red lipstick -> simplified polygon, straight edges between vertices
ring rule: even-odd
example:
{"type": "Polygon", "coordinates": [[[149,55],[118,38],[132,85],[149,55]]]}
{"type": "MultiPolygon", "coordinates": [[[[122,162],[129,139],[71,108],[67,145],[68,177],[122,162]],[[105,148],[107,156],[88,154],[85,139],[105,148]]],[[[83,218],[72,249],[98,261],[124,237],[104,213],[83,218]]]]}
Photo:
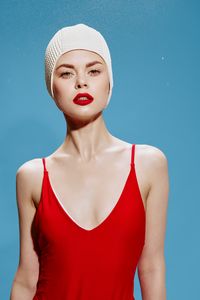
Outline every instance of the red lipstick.
{"type": "Polygon", "coordinates": [[[90,94],[86,93],[79,93],[74,97],[73,102],[78,105],[87,105],[91,103],[94,99],[93,98],[90,94]]]}

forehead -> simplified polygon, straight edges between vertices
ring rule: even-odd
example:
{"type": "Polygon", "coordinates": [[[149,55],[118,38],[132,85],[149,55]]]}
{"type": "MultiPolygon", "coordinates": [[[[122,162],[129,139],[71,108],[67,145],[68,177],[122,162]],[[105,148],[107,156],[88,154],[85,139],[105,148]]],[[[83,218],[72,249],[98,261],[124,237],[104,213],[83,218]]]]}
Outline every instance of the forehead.
{"type": "Polygon", "coordinates": [[[91,51],[83,49],[75,49],[67,52],[66,52],[60,56],[56,63],[56,67],[57,67],[61,64],[66,63],[70,63],[75,65],[78,64],[86,64],[92,61],[98,61],[102,63],[102,64],[106,64],[104,60],[98,53],[91,51]]]}

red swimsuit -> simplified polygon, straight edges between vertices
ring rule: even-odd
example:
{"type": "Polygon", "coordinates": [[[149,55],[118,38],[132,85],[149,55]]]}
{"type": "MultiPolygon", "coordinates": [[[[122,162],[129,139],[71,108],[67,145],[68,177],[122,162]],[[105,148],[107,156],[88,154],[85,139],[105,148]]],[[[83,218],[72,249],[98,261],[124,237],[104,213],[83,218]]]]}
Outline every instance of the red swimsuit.
{"type": "Polygon", "coordinates": [[[41,198],[34,220],[35,231],[34,242],[35,248],[38,254],[40,266],[36,292],[33,300],[134,300],[134,278],[137,265],[144,245],[145,237],[145,211],[136,176],[134,162],[135,144],[133,144],[131,158],[130,171],[120,196],[116,204],[108,216],[97,226],[91,230],[84,229],[74,222],[74,221],[67,213],[57,198],[51,186],[45,164],[45,159],[43,158],[44,171],[41,198]]]}

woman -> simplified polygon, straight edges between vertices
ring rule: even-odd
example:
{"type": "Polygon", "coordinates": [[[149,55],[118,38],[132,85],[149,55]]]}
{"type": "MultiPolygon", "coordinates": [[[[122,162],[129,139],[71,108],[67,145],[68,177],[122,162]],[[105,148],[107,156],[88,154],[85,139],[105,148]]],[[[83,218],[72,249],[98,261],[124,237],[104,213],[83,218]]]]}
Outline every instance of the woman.
{"type": "Polygon", "coordinates": [[[163,152],[154,146],[130,144],[113,136],[106,127],[103,117],[103,112],[110,100],[113,84],[111,61],[109,50],[106,41],[98,31],[84,24],[77,24],[60,29],[50,41],[46,49],[45,60],[46,82],[48,91],[66,120],[67,130],[65,140],[56,151],[47,157],[34,159],[25,163],[18,169],[16,178],[20,231],[20,258],[11,293],[11,300],[35,299],[42,300],[127,300],[134,299],[134,277],[137,266],[143,300],[166,300],[165,275],[164,242],[168,196],[168,179],[167,160],[163,152]]]}

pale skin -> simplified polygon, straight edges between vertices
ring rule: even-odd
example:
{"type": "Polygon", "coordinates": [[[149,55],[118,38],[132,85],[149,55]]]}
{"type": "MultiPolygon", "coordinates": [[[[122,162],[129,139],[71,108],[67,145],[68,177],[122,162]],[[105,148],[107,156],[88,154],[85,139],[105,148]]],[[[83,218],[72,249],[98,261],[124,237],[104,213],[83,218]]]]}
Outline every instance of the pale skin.
{"type": "MultiPolygon", "coordinates": [[[[78,225],[88,230],[92,229],[102,222],[109,214],[119,198],[130,168],[131,144],[121,140],[111,135],[106,126],[102,113],[106,105],[109,89],[109,79],[106,65],[103,59],[96,53],[85,50],[73,50],[62,55],[57,62],[53,78],[54,102],[64,115],[68,130],[64,140],[58,149],[46,158],[46,165],[52,185],[58,197],[69,214],[78,225]],[[94,101],[87,106],[81,106],[74,104],[72,100],[78,92],[82,93],[87,92],[94,97],[94,101]],[[57,69],[62,64],[72,64],[74,68],[63,66],[57,69]],[[96,61],[100,62],[86,68],[87,64],[96,61]]],[[[153,146],[136,144],[135,161],[135,167],[139,186],[146,215],[146,227],[145,244],[138,265],[138,272],[143,300],[166,300],[165,273],[164,243],[166,226],[169,185],[167,158],[161,150],[153,146]]],[[[39,271],[38,257],[34,249],[31,233],[31,228],[33,220],[40,198],[43,173],[43,167],[41,159],[37,158],[24,163],[17,171],[16,178],[16,187],[20,232],[20,252],[19,263],[12,287],[10,300],[31,300],[35,294],[39,271]]]]}

